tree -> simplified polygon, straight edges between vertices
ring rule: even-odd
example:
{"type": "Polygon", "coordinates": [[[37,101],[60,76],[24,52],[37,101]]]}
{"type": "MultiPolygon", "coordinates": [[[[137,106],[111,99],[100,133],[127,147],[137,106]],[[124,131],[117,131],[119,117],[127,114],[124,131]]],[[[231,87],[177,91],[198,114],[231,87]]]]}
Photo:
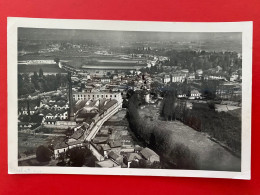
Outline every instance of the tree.
{"type": "Polygon", "coordinates": [[[97,158],[93,155],[92,154],[87,158],[86,159],[85,166],[90,167],[95,167],[95,163],[97,160],[97,158]]]}
{"type": "Polygon", "coordinates": [[[70,165],[74,167],[80,167],[84,165],[85,161],[86,153],[84,149],[80,148],[73,148],[67,151],[67,155],[69,159],[70,165]]]}
{"type": "Polygon", "coordinates": [[[219,88],[220,84],[220,81],[216,80],[205,80],[202,82],[201,89],[203,96],[209,99],[215,99],[216,97],[216,93],[219,88]]]}
{"type": "Polygon", "coordinates": [[[52,152],[45,146],[41,145],[37,148],[36,153],[36,159],[40,162],[46,162],[51,160],[52,152]]]}
{"type": "Polygon", "coordinates": [[[172,158],[172,163],[176,165],[176,168],[181,169],[198,169],[198,161],[197,163],[198,158],[196,154],[190,151],[190,149],[186,146],[182,144],[175,144],[174,148],[171,150],[170,155],[171,160],[172,158]]]}
{"type": "Polygon", "coordinates": [[[64,153],[60,153],[58,157],[59,162],[56,164],[59,166],[65,166],[66,164],[65,160],[66,154],[64,153]]]}
{"type": "Polygon", "coordinates": [[[71,136],[73,134],[74,130],[70,127],[69,127],[66,132],[67,137],[68,136],[71,136]]]}
{"type": "Polygon", "coordinates": [[[57,57],[56,58],[55,56],[54,61],[57,65],[60,61],[61,60],[57,57]]]}
{"type": "Polygon", "coordinates": [[[43,71],[41,67],[39,70],[39,77],[42,78],[43,78],[43,71]]]}
{"type": "Polygon", "coordinates": [[[215,110],[216,106],[215,108],[215,104],[214,101],[210,101],[209,100],[208,105],[211,110],[215,110]]]}
{"type": "Polygon", "coordinates": [[[142,168],[147,168],[147,164],[146,160],[142,159],[140,159],[139,162],[139,167],[142,168]]]}
{"type": "Polygon", "coordinates": [[[134,161],[133,160],[130,164],[130,168],[139,168],[139,166],[138,162],[134,161]]]}
{"type": "Polygon", "coordinates": [[[157,147],[156,143],[156,139],[154,133],[151,133],[150,137],[149,146],[152,148],[156,148],[157,147]]]}
{"type": "Polygon", "coordinates": [[[35,73],[31,76],[31,82],[33,83],[34,87],[34,88],[38,90],[39,88],[39,83],[38,85],[39,80],[37,72],[33,72],[35,73]]]}
{"type": "Polygon", "coordinates": [[[23,88],[24,84],[23,77],[21,74],[18,74],[18,96],[23,95],[23,88]]]}
{"type": "Polygon", "coordinates": [[[176,118],[176,104],[177,106],[176,97],[176,90],[174,89],[175,90],[169,89],[171,90],[167,91],[163,102],[162,112],[162,116],[166,119],[164,120],[175,120],[176,118]]]}

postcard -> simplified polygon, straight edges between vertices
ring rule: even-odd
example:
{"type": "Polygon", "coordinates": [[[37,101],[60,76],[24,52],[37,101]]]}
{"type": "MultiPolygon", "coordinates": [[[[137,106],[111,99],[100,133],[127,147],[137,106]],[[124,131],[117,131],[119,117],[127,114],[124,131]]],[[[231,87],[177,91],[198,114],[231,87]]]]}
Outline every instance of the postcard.
{"type": "Polygon", "coordinates": [[[8,174],[76,174],[198,177],[244,179],[250,179],[251,171],[251,122],[252,70],[252,22],[164,22],[52,19],[20,18],[8,18],[8,174]]]}

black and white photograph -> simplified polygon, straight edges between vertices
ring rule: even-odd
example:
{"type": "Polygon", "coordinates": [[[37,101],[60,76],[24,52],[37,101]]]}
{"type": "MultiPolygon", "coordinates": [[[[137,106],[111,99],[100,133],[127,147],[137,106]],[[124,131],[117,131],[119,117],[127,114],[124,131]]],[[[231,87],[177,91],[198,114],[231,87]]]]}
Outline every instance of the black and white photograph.
{"type": "Polygon", "coordinates": [[[74,20],[8,18],[8,131],[9,173],[103,174],[112,175],[143,175],[166,176],[210,177],[250,179],[251,125],[252,23],[248,22],[218,23],[188,23],[74,20]]]}

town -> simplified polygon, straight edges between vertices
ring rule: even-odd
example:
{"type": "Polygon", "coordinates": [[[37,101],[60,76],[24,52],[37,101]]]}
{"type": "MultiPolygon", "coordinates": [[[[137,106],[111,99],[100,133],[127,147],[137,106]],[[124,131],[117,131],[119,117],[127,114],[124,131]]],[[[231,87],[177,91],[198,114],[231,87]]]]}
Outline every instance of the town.
{"type": "Polygon", "coordinates": [[[81,42],[57,41],[30,41],[21,39],[18,44],[20,49],[18,53],[18,158],[19,166],[77,166],[113,168],[191,169],[228,170],[240,171],[241,145],[242,58],[241,52],[235,51],[221,51],[207,48],[201,49],[196,43],[174,42],[163,43],[145,42],[132,44],[125,42],[113,47],[108,43],[101,45],[92,41],[81,42]],[[222,162],[226,160],[225,168],[219,166],[218,160],[222,162]]]}

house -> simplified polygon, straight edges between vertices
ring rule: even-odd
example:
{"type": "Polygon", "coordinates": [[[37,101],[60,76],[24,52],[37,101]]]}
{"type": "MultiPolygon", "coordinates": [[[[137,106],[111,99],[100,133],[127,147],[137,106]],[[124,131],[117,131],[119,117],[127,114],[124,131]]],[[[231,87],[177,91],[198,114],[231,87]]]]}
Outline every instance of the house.
{"type": "Polygon", "coordinates": [[[142,158],[139,154],[135,153],[129,153],[125,155],[123,161],[127,166],[129,168],[132,161],[134,161],[139,162],[140,158],[141,160],[142,158]]]}
{"type": "Polygon", "coordinates": [[[136,153],[127,153],[125,157],[126,157],[127,161],[130,162],[136,160],[134,161],[138,161],[143,158],[138,154],[136,153]]]}
{"type": "Polygon", "coordinates": [[[234,73],[233,73],[230,78],[230,81],[233,82],[237,80],[238,80],[239,76],[238,74],[234,73]]]}
{"type": "Polygon", "coordinates": [[[108,153],[108,157],[112,160],[119,165],[120,164],[124,161],[123,160],[122,156],[117,155],[115,152],[112,151],[108,153]]]}
{"type": "Polygon", "coordinates": [[[196,75],[201,76],[202,76],[203,72],[203,70],[202,69],[198,69],[197,71],[196,69],[196,75]]]}
{"type": "Polygon", "coordinates": [[[56,121],[56,126],[62,128],[66,128],[70,127],[73,128],[77,125],[75,121],[56,121]]]}
{"type": "Polygon", "coordinates": [[[54,117],[55,116],[51,113],[49,113],[44,117],[47,119],[53,119],[54,117]]]}
{"type": "Polygon", "coordinates": [[[195,80],[195,73],[190,73],[187,78],[187,79],[191,81],[194,80],[195,80]]]}
{"type": "Polygon", "coordinates": [[[171,80],[170,75],[164,75],[164,77],[162,79],[163,83],[165,83],[165,84],[170,82],[171,80]]]}
{"type": "Polygon", "coordinates": [[[141,156],[146,160],[150,161],[151,163],[156,162],[160,162],[160,158],[159,155],[158,155],[152,150],[146,147],[145,149],[144,147],[144,149],[140,151],[141,156]]]}
{"type": "Polygon", "coordinates": [[[206,80],[225,80],[227,79],[223,76],[219,75],[205,75],[204,78],[206,80]]]}
{"type": "Polygon", "coordinates": [[[97,163],[95,165],[96,167],[107,168],[120,168],[120,166],[116,163],[109,159],[107,159],[103,161],[98,161],[94,162],[97,163]]]}
{"type": "Polygon", "coordinates": [[[58,119],[45,119],[44,124],[47,125],[55,125],[57,120],[58,119]]]}
{"type": "Polygon", "coordinates": [[[134,150],[136,153],[140,153],[141,149],[142,151],[143,149],[141,146],[137,145],[134,146],[134,150]]]}
{"type": "Polygon", "coordinates": [[[171,75],[172,78],[172,82],[175,83],[183,83],[184,82],[186,78],[186,74],[184,73],[175,73],[171,75]]]}
{"type": "Polygon", "coordinates": [[[107,136],[97,136],[93,139],[93,143],[96,144],[103,144],[107,143],[109,137],[107,136]]]}
{"type": "Polygon", "coordinates": [[[110,83],[111,81],[112,80],[108,77],[103,77],[100,79],[101,83],[110,83]]]}
{"type": "Polygon", "coordinates": [[[110,147],[113,148],[121,147],[122,146],[121,141],[115,140],[117,141],[112,140],[114,141],[110,141],[109,144],[110,147]]]}
{"type": "Polygon", "coordinates": [[[100,144],[100,145],[105,153],[105,151],[107,151],[111,150],[111,147],[107,144],[100,144]]]}
{"type": "Polygon", "coordinates": [[[53,146],[54,152],[54,157],[57,158],[58,158],[60,154],[66,152],[68,150],[68,146],[64,141],[60,141],[62,142],[59,142],[55,145],[53,146]]]}
{"type": "Polygon", "coordinates": [[[79,147],[83,146],[83,141],[81,139],[77,140],[73,139],[69,139],[66,144],[68,145],[68,149],[71,149],[75,147],[79,147]]]}
{"type": "Polygon", "coordinates": [[[201,93],[196,89],[192,89],[194,90],[191,90],[189,99],[197,99],[201,97],[201,93]]]}
{"type": "Polygon", "coordinates": [[[64,109],[56,111],[57,115],[56,113],[55,118],[62,120],[64,120],[68,119],[68,111],[64,109]]]}
{"type": "Polygon", "coordinates": [[[32,126],[33,125],[28,122],[18,122],[18,127],[21,129],[30,129],[32,126]]]}
{"type": "Polygon", "coordinates": [[[77,140],[83,136],[85,131],[81,128],[77,129],[79,130],[74,131],[74,133],[69,137],[76,140],[77,140]]]}

